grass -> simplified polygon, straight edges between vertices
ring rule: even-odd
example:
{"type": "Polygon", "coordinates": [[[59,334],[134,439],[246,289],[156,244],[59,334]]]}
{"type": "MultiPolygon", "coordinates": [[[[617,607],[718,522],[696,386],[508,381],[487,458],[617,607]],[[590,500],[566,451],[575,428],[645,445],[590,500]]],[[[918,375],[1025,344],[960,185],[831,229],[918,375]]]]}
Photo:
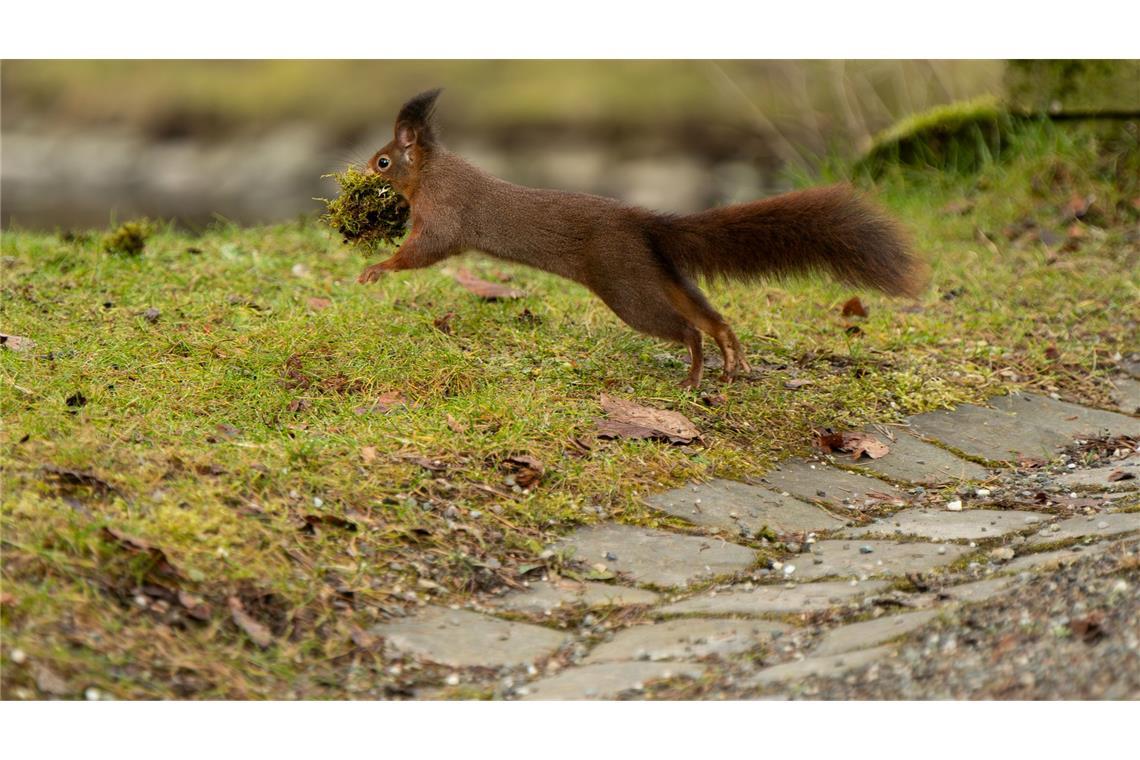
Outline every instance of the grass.
{"type": "Polygon", "coordinates": [[[479,258],[392,277],[368,288],[354,282],[365,261],[315,221],[253,229],[219,226],[196,238],[156,225],[138,257],[105,252],[101,232],[75,236],[5,231],[0,330],[36,341],[31,351],[0,350],[0,412],[3,416],[3,697],[79,696],[89,687],[120,698],[393,697],[440,674],[387,660],[366,629],[384,616],[429,600],[456,603],[520,579],[523,569],[564,560],[541,555],[547,542],[576,525],[608,518],[650,525],[660,522],[641,502],[642,495],[696,478],[761,474],[782,457],[809,451],[813,427],[847,428],[1026,387],[1092,403],[1105,402],[1113,358],[1140,345],[1137,151],[1134,132],[1112,140],[1042,124],[1023,134],[1004,159],[968,176],[902,168],[887,172],[873,192],[910,227],[934,268],[933,287],[914,305],[860,293],[870,312],[854,335],[839,308],[854,293],[823,281],[711,288],[710,295],[736,327],[759,375],[726,387],[710,376],[699,393],[681,392],[682,351],[630,331],[583,289],[553,277],[479,258]],[[700,446],[590,439],[602,392],[686,413],[705,433],[700,446]],[[504,274],[529,294],[518,301],[480,302],[446,276],[462,263],[490,280],[504,274]],[[521,453],[543,461],[546,475],[530,492],[513,487],[505,457],[521,453]],[[233,604],[270,631],[267,647],[234,622],[233,604]],[[1073,197],[1096,196],[1079,221],[1069,219],[1073,197]],[[784,386],[792,378],[811,381],[794,391],[784,386]]]}

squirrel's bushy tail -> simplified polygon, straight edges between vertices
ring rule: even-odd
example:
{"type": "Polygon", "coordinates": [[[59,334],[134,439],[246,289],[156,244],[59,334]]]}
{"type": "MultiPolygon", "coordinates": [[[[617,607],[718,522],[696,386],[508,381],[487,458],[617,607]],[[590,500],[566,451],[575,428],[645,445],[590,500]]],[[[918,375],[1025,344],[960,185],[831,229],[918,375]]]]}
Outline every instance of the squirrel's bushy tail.
{"type": "Polygon", "coordinates": [[[850,286],[869,286],[892,295],[917,296],[928,282],[928,265],[912,252],[906,234],[897,223],[859,196],[849,186],[837,185],[788,193],[763,200],[676,217],[662,217],[651,233],[653,247],[685,273],[713,278],[749,279],[825,271],[850,286]]]}

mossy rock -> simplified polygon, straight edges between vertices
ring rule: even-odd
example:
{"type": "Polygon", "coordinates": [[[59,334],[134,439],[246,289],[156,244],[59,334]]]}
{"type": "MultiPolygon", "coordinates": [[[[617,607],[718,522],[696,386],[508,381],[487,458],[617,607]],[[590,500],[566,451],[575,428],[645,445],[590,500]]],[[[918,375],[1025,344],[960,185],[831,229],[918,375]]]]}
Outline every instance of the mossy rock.
{"type": "Polygon", "coordinates": [[[335,179],[341,187],[341,193],[333,200],[322,199],[326,205],[326,213],[321,217],[322,221],[341,235],[345,242],[368,253],[382,244],[392,244],[404,234],[409,216],[409,207],[383,177],[351,167],[340,174],[326,175],[335,179]]]}
{"type": "Polygon", "coordinates": [[[908,117],[876,136],[869,151],[856,164],[856,170],[879,176],[890,166],[930,167],[946,171],[971,172],[1000,156],[1010,141],[1016,120],[996,98],[987,97],[938,107],[908,117]]]}

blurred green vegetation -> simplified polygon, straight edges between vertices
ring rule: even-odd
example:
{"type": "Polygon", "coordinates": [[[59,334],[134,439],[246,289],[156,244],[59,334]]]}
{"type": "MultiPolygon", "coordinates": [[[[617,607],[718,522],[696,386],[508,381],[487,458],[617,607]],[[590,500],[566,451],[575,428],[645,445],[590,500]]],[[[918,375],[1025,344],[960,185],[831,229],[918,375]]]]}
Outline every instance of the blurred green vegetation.
{"type": "Polygon", "coordinates": [[[714,121],[742,128],[778,128],[782,133],[812,135],[817,143],[831,135],[866,137],[897,118],[935,104],[1000,91],[1003,63],[995,61],[660,61],[486,60],[362,61],[358,60],[164,61],[114,60],[88,61],[5,61],[2,72],[4,127],[30,118],[79,127],[115,125],[138,129],[158,136],[228,134],[262,129],[283,122],[300,120],[319,124],[337,138],[352,139],[387,124],[398,105],[411,94],[435,85],[447,88],[446,124],[465,131],[490,132],[509,126],[636,126],[638,130],[675,127],[714,121]]]}

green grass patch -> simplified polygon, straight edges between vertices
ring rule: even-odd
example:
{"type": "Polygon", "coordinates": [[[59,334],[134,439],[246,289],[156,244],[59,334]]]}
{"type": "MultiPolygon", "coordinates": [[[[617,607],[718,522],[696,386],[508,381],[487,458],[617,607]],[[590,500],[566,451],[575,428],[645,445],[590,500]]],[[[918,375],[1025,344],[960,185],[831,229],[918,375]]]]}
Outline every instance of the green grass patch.
{"type": "Polygon", "coordinates": [[[159,225],[137,257],[108,254],[99,237],[4,232],[0,331],[36,341],[31,350],[0,350],[0,412],[3,416],[3,696],[39,695],[34,665],[49,668],[75,697],[89,686],[120,697],[379,697],[405,694],[418,678],[414,665],[389,662],[366,629],[388,614],[430,601],[460,603],[520,579],[549,541],[576,525],[606,518],[652,525],[662,520],[640,502],[643,495],[693,479],[760,475],[781,458],[810,451],[813,427],[847,428],[1025,388],[1105,404],[1114,357],[1140,346],[1135,137],[1112,141],[1049,127],[1023,137],[1011,158],[968,177],[893,167],[873,192],[910,227],[934,271],[933,287],[915,304],[859,293],[870,312],[854,332],[839,310],[853,292],[822,280],[710,288],[760,371],[751,379],[723,386],[713,372],[697,393],[680,391],[684,350],[636,334],[581,287],[541,273],[475,257],[358,286],[359,256],[314,222],[250,229],[220,225],[195,238],[159,225]],[[704,431],[703,444],[592,440],[602,392],[682,412],[704,431]],[[520,301],[480,302],[447,275],[460,264],[527,290],[520,301]],[[522,454],[542,460],[546,473],[529,492],[515,487],[505,458],[522,454]],[[270,640],[236,622],[235,606],[264,628],[270,640]],[[15,648],[27,657],[23,666],[9,664],[15,648]],[[1078,217],[1071,200],[1092,198],[1078,217]]]}

